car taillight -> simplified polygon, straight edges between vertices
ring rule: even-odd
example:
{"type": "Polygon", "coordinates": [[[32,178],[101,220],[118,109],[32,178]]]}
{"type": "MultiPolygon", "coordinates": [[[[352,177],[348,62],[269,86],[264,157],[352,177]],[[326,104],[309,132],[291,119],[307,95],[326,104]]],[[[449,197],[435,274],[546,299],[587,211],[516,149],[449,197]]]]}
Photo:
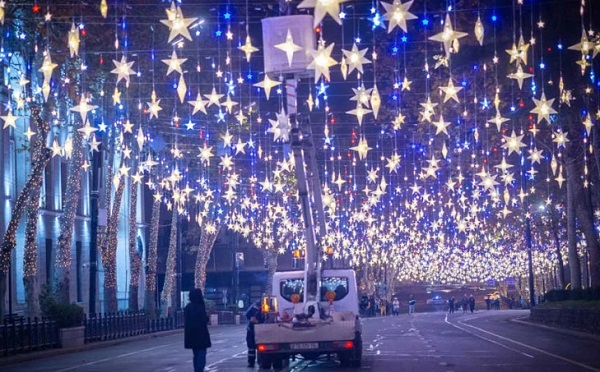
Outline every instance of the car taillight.
{"type": "Polygon", "coordinates": [[[354,346],[353,341],[346,341],[344,344],[344,348],[348,349],[352,349],[354,346]]]}
{"type": "Polygon", "coordinates": [[[257,347],[258,352],[262,352],[278,350],[279,348],[280,347],[276,344],[258,344],[257,347]]]}

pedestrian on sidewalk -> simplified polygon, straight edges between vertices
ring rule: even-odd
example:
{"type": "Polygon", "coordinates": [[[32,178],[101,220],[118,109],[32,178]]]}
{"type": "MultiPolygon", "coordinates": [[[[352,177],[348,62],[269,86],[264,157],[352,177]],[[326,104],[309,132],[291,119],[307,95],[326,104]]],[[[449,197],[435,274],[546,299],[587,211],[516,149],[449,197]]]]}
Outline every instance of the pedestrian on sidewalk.
{"type": "Polygon", "coordinates": [[[469,298],[469,309],[472,314],[474,312],[475,304],[475,300],[473,295],[471,294],[469,298]]]}
{"type": "Polygon", "coordinates": [[[468,310],[469,300],[466,293],[465,293],[462,300],[461,307],[462,305],[462,309],[463,315],[465,312],[466,314],[468,310]]]}
{"type": "Polygon", "coordinates": [[[413,297],[413,295],[410,295],[408,303],[409,309],[409,315],[410,315],[414,314],[416,301],[413,297]]]}
{"type": "Polygon", "coordinates": [[[399,315],[400,305],[400,304],[399,300],[395,297],[394,297],[392,305],[393,305],[393,315],[395,316],[399,315]]]}
{"type": "Polygon", "coordinates": [[[455,301],[454,297],[452,295],[451,297],[448,301],[449,311],[449,313],[454,313],[455,301]]]}
{"type": "Polygon", "coordinates": [[[206,356],[207,348],[211,347],[210,335],[208,329],[208,318],[206,311],[202,289],[196,288],[189,292],[189,302],[184,310],[184,348],[193,350],[193,364],[195,372],[203,372],[206,364],[206,356]]]}

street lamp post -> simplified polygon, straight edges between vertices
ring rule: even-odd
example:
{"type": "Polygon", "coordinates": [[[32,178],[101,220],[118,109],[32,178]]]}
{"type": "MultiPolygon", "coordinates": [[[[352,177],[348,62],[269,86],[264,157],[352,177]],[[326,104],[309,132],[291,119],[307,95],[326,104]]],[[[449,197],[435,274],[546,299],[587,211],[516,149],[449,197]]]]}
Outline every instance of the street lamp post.
{"type": "Polygon", "coordinates": [[[531,220],[528,212],[526,218],[525,224],[526,222],[525,231],[527,248],[528,258],[529,283],[530,301],[530,305],[531,307],[535,306],[534,278],[533,271],[532,248],[531,220]]]}

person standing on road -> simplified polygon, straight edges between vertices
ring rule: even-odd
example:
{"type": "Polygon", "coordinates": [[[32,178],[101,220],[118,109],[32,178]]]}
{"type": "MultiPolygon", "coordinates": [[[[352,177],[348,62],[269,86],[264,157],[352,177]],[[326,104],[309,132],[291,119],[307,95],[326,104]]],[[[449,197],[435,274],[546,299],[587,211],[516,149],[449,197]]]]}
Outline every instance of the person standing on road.
{"type": "Polygon", "coordinates": [[[450,296],[452,297],[448,300],[449,312],[450,313],[454,313],[455,300],[453,296],[450,296]]]}
{"type": "Polygon", "coordinates": [[[206,364],[206,356],[207,348],[211,347],[210,335],[208,329],[208,318],[206,311],[202,290],[198,288],[194,288],[189,294],[190,303],[185,306],[184,313],[184,348],[193,350],[193,364],[195,372],[203,372],[206,364]]]}
{"type": "Polygon", "coordinates": [[[400,302],[399,301],[396,297],[394,297],[392,305],[393,307],[393,315],[395,316],[399,315],[400,302]]]}
{"type": "Polygon", "coordinates": [[[409,309],[409,315],[410,315],[414,314],[416,301],[413,297],[413,295],[410,295],[408,303],[409,309]]]}
{"type": "Polygon", "coordinates": [[[469,309],[472,314],[474,312],[475,304],[475,300],[473,295],[471,294],[469,298],[469,309]]]}
{"type": "Polygon", "coordinates": [[[467,313],[468,306],[469,304],[469,300],[466,293],[465,293],[463,297],[461,305],[462,305],[463,314],[466,313],[467,313]]]}
{"type": "MultiPolygon", "coordinates": [[[[255,338],[254,325],[258,323],[262,323],[262,314],[260,310],[260,303],[261,302],[257,301],[250,306],[245,315],[248,321],[247,332],[246,337],[246,341],[248,349],[248,367],[253,369],[256,359],[256,347],[255,338]]],[[[297,296],[296,294],[291,296],[297,296]]]]}

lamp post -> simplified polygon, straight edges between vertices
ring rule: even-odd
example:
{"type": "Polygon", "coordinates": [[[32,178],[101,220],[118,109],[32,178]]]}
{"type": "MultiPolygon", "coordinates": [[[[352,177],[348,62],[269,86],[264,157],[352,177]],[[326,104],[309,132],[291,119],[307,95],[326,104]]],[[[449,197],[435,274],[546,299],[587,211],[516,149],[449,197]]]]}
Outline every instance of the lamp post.
{"type": "Polygon", "coordinates": [[[529,212],[526,213],[525,229],[526,241],[528,257],[528,266],[529,276],[528,280],[530,296],[530,305],[531,307],[535,306],[534,278],[533,271],[532,248],[531,220],[529,212]]]}

